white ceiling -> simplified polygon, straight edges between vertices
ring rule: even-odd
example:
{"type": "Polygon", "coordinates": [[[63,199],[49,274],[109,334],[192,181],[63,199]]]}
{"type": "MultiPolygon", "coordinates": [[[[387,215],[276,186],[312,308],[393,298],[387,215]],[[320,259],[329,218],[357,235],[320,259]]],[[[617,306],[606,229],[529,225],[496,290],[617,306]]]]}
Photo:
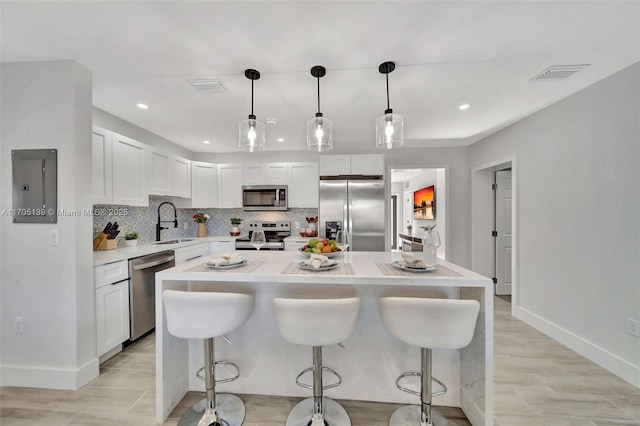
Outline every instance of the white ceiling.
{"type": "Polygon", "coordinates": [[[373,147],[374,119],[386,109],[384,77],[376,70],[381,61],[394,60],[398,66],[390,76],[391,107],[405,118],[405,147],[464,146],[596,82],[640,60],[640,5],[637,1],[501,2],[418,2],[323,2],[315,1],[293,2],[181,2],[51,2],[1,1],[0,59],[6,61],[74,59],[94,72],[94,105],[196,152],[237,152],[238,122],[250,113],[250,82],[243,75],[244,68],[257,68],[263,75],[255,84],[255,113],[259,119],[276,118],[280,126],[268,129],[268,150],[305,150],[305,122],[316,113],[316,81],[308,72],[313,65],[327,66],[327,76],[321,79],[321,109],[334,123],[334,148],[365,149],[373,147]],[[591,67],[565,80],[533,82],[529,79],[551,65],[592,63],[591,67]],[[186,81],[200,78],[222,79],[227,93],[197,94],[186,81]],[[135,107],[140,101],[151,106],[146,112],[135,107]],[[470,110],[457,110],[461,103],[471,103],[470,110]]]}

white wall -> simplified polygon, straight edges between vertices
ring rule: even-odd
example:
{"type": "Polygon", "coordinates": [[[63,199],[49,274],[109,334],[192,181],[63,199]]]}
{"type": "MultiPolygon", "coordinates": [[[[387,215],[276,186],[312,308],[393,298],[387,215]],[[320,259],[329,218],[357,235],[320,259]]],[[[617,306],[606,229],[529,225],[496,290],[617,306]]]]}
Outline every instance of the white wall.
{"type": "MultiPolygon", "coordinates": [[[[96,357],[94,291],[92,265],[92,220],[90,216],[58,217],[57,224],[14,224],[7,214],[0,217],[2,229],[0,268],[1,319],[0,378],[2,385],[76,389],[98,375],[98,361],[96,357]],[[59,234],[59,247],[49,246],[49,230],[57,230],[59,234]],[[14,332],[14,317],[22,317],[24,330],[20,335],[14,332]]],[[[12,209],[12,182],[11,149],[58,149],[58,209],[91,209],[91,121],[92,87],[91,72],[73,61],[7,63],[1,64],[1,182],[1,209],[12,209]]]]}
{"type": "Polygon", "coordinates": [[[636,63],[612,76],[504,129],[470,147],[471,169],[511,156],[517,158],[514,174],[517,194],[518,272],[518,298],[515,312],[517,316],[636,385],[640,387],[640,340],[625,331],[626,318],[640,318],[640,64],[636,63]]]}

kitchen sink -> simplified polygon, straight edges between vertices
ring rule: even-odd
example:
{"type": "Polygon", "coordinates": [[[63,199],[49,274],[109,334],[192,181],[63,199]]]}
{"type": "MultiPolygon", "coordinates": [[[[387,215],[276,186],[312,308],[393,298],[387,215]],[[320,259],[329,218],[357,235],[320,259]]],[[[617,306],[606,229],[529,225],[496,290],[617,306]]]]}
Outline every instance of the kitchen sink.
{"type": "Polygon", "coordinates": [[[155,242],[155,244],[161,245],[172,244],[176,244],[191,241],[195,240],[192,238],[182,238],[180,239],[175,239],[163,241],[155,242]]]}

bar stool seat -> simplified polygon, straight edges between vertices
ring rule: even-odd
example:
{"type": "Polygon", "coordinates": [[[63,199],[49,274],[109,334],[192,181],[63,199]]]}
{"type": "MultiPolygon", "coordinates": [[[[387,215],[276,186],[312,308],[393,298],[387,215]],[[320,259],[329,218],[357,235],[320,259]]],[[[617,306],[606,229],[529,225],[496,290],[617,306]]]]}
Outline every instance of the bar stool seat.
{"type": "Polygon", "coordinates": [[[358,315],[360,303],[359,298],[319,299],[309,299],[275,298],[274,302],[276,322],[282,337],[289,342],[300,345],[313,347],[313,367],[302,371],[295,380],[297,384],[306,388],[313,389],[313,398],[308,398],[300,402],[289,412],[285,426],[350,426],[351,422],[346,410],[339,403],[323,396],[323,390],[341,385],[342,380],[337,372],[322,365],[322,346],[339,344],[348,338],[354,330],[358,315]],[[328,371],[337,377],[337,381],[331,384],[323,386],[322,371],[328,371]],[[300,377],[305,373],[313,370],[313,385],[306,385],[300,381],[300,377]]]}
{"type": "MultiPolygon", "coordinates": [[[[231,394],[215,394],[215,375],[214,338],[230,332],[244,324],[250,317],[254,308],[254,295],[235,293],[195,292],[164,290],[163,295],[168,332],[172,335],[179,338],[204,340],[205,362],[205,376],[206,398],[195,405],[182,416],[178,424],[180,426],[241,426],[245,416],[245,406],[241,399],[231,394]]],[[[218,383],[231,381],[239,378],[239,369],[235,364],[225,361],[218,361],[217,363],[232,364],[238,371],[235,377],[217,381],[218,383]]]]}
{"type": "Polygon", "coordinates": [[[433,422],[431,410],[431,398],[446,393],[446,385],[431,376],[431,349],[460,349],[467,346],[472,340],[480,306],[478,301],[473,300],[416,298],[410,297],[382,297],[380,301],[381,317],[386,328],[392,335],[404,343],[421,348],[422,362],[422,371],[418,373],[404,373],[395,382],[399,389],[421,397],[421,406],[410,405],[398,408],[391,416],[389,422],[390,426],[421,426],[446,424],[446,421],[433,422]],[[419,392],[402,387],[399,383],[401,379],[410,376],[421,376],[421,391],[419,392]],[[432,380],[442,385],[443,390],[435,393],[432,392],[432,380]]]}

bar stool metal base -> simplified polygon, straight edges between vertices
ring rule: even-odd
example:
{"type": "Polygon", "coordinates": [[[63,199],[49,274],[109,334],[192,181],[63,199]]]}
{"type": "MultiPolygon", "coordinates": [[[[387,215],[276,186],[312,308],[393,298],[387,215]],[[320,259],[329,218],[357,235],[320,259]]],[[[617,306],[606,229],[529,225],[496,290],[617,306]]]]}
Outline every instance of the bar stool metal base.
{"type": "Polygon", "coordinates": [[[204,417],[207,399],[203,399],[190,408],[187,412],[185,412],[178,422],[178,426],[241,426],[245,417],[245,406],[243,401],[235,395],[231,394],[216,394],[216,409],[221,420],[221,424],[203,422],[203,424],[199,424],[200,420],[204,417]]]}
{"type": "Polygon", "coordinates": [[[316,419],[313,422],[314,398],[307,398],[298,403],[290,412],[286,420],[285,426],[351,426],[351,421],[345,409],[337,402],[329,398],[323,397],[322,401],[324,409],[324,425],[316,419]]]}
{"type": "Polygon", "coordinates": [[[395,410],[392,414],[389,420],[389,426],[445,426],[450,425],[448,421],[437,413],[436,409],[432,408],[432,416],[431,423],[421,423],[421,409],[419,405],[406,405],[395,410]]]}

